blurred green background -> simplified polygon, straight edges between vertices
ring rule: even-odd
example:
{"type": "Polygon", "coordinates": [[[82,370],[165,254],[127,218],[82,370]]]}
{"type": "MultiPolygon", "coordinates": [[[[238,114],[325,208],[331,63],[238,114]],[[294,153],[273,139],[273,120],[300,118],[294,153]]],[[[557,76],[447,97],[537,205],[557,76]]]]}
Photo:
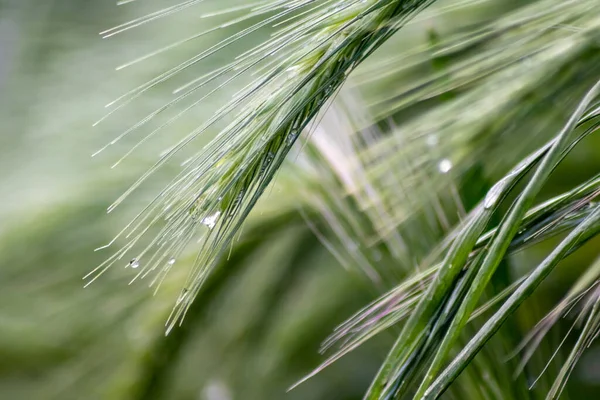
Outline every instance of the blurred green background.
{"type": "MultiPolygon", "coordinates": [[[[0,159],[2,204],[0,215],[0,399],[197,399],[332,398],[332,390],[344,398],[356,398],[364,389],[385,349],[376,354],[366,349],[357,354],[360,364],[345,362],[287,396],[285,389],[319,363],[318,346],[331,330],[370,298],[362,283],[348,275],[316,241],[291,205],[279,202],[275,214],[266,212],[259,228],[248,231],[227,263],[228,276],[215,276],[183,327],[165,338],[165,322],[180,289],[175,278],[154,296],[146,281],[127,286],[133,271],[116,268],[84,290],[82,277],[108,256],[93,249],[108,242],[148,199],[150,190],[135,196],[115,215],[107,216],[105,210],[162,150],[160,142],[136,154],[121,169],[109,169],[126,147],[97,158],[89,157],[129,123],[160,103],[169,92],[159,91],[128,107],[119,116],[93,128],[91,124],[103,115],[106,103],[170,65],[171,58],[146,61],[135,69],[114,72],[117,65],[197,29],[169,20],[153,25],[149,31],[136,31],[112,41],[99,39],[98,32],[148,12],[167,2],[138,2],[118,8],[112,1],[61,0],[0,2],[0,122],[0,159]],[[341,393],[339,385],[351,376],[350,383],[341,393]]],[[[211,114],[210,107],[203,107],[196,116],[180,123],[179,130],[211,114]]],[[[151,185],[161,186],[167,178],[157,177],[151,185]]]]}
{"type": "MultiPolygon", "coordinates": [[[[297,209],[301,190],[293,160],[278,177],[276,187],[251,218],[230,256],[211,278],[181,327],[165,338],[164,325],[186,273],[175,270],[155,296],[144,281],[127,285],[133,274],[130,269],[114,268],[84,290],[82,277],[106,258],[106,253],[92,251],[109,241],[171,175],[167,167],[112,215],[106,215],[106,207],[134,181],[173,139],[209,116],[217,105],[210,103],[170,127],[168,133],[138,152],[117,169],[109,168],[130,146],[120,143],[95,159],[89,156],[164,100],[171,88],[156,90],[96,127],[91,124],[103,115],[105,104],[190,54],[190,49],[209,45],[229,31],[189,43],[163,57],[153,58],[131,68],[115,71],[116,66],[197,31],[204,22],[192,13],[162,21],[111,40],[101,40],[98,32],[156,9],[163,1],[137,1],[118,8],[113,1],[55,0],[0,1],[0,250],[0,399],[199,399],[212,400],[247,399],[360,399],[393,341],[395,330],[379,336],[288,394],[285,389],[324,360],[318,353],[319,345],[335,327],[382,292],[361,275],[344,269],[309,229],[297,209]]],[[[419,22],[407,28],[382,51],[400,51],[428,42],[427,29],[452,30],[514,7],[518,2],[489,1],[469,14],[419,22]]],[[[530,308],[520,316],[524,333],[560,298],[583,266],[587,266],[597,253],[597,240],[568,260],[536,296],[543,309],[530,308]]],[[[555,174],[543,197],[548,197],[595,173],[600,168],[599,139],[594,137],[578,148],[555,174]]],[[[600,395],[600,349],[592,348],[583,359],[568,390],[572,397],[595,398],[600,395]]],[[[514,256],[513,269],[530,268],[552,244],[545,244],[514,256]]],[[[550,354],[565,334],[558,329],[547,342],[550,354]]],[[[489,167],[488,176],[475,182],[486,187],[499,174],[489,167]]],[[[228,6],[226,2],[208,2],[205,10],[228,6]]],[[[227,50],[236,55],[245,45],[227,50]]]]}

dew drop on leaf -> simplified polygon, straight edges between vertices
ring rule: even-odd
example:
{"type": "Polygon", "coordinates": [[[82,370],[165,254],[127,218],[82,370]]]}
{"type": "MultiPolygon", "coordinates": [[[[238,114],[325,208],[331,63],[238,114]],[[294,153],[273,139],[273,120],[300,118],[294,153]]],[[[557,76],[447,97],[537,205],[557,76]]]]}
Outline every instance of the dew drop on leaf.
{"type": "Polygon", "coordinates": [[[504,190],[507,182],[503,179],[495,184],[488,192],[484,200],[484,208],[489,209],[495,206],[504,190]]]}
{"type": "Polygon", "coordinates": [[[206,217],[202,220],[202,223],[208,227],[209,229],[213,229],[214,228],[221,213],[220,211],[216,211],[215,213],[206,217]]]}
{"type": "Polygon", "coordinates": [[[448,159],[442,159],[438,165],[438,170],[442,173],[444,174],[449,172],[452,168],[453,166],[452,162],[448,159]]]}

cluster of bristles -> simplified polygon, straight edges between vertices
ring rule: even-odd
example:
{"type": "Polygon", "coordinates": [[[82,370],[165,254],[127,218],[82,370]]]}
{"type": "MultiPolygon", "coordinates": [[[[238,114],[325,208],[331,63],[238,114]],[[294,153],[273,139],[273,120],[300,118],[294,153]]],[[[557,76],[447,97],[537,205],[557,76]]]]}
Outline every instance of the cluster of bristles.
{"type": "MultiPolygon", "coordinates": [[[[168,323],[170,328],[181,319],[221,254],[231,243],[246,217],[269,183],[297,138],[338,90],[351,70],[396,31],[413,14],[432,0],[323,0],[274,0],[258,5],[238,6],[244,15],[230,22],[207,30],[151,54],[155,55],[183,43],[231,25],[260,17],[259,22],[238,32],[122,96],[110,104],[110,115],[144,93],[253,33],[276,28],[269,40],[246,51],[228,64],[195,79],[175,91],[178,96],[148,115],[107,145],[112,145],[164,112],[176,109],[175,115],[160,125],[133,147],[132,151],[223,88],[250,76],[251,83],[243,87],[209,119],[176,143],[110,207],[110,212],[145,180],[185,147],[193,146],[196,139],[226,119],[232,120],[207,146],[186,161],[182,170],[155,198],[107,247],[123,237],[128,240],[122,248],[90,274],[94,279],[135,250],[130,266],[140,266],[136,278],[145,276],[158,269],[152,284],[160,283],[188,243],[200,233],[204,234],[202,245],[178,302],[168,323]],[[180,111],[178,104],[194,96],[199,97],[180,111]],[[210,83],[218,83],[217,88],[202,92],[210,83]],[[137,252],[137,244],[146,237],[142,250],[137,252]],[[209,226],[209,231],[197,229],[203,225],[209,226]]],[[[202,2],[202,0],[184,2],[103,32],[108,37],[183,10],[202,2]]],[[[144,60],[146,56],[124,66],[144,60]]]]}

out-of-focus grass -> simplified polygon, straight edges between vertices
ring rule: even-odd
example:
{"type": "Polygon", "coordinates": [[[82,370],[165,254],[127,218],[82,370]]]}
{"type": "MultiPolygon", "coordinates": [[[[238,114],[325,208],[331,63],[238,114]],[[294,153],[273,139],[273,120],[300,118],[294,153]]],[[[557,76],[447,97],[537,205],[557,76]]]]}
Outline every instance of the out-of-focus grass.
{"type": "MultiPolygon", "coordinates": [[[[137,67],[115,72],[114,67],[196,28],[167,21],[156,24],[150,31],[135,31],[116,40],[102,41],[97,32],[146,12],[153,6],[141,2],[117,8],[112,2],[94,3],[71,0],[40,2],[28,1],[0,5],[2,48],[0,63],[1,110],[0,160],[2,204],[0,214],[0,398],[21,399],[141,398],[226,399],[226,393],[250,399],[278,398],[292,381],[318,362],[318,343],[342,318],[369,298],[360,284],[340,268],[332,267],[332,260],[296,218],[285,217],[291,206],[278,201],[257,218],[263,227],[253,234],[263,239],[266,220],[284,213],[284,224],[277,224],[268,248],[252,239],[251,226],[227,265],[239,272],[206,283],[210,289],[190,313],[188,324],[165,339],[164,325],[184,277],[175,273],[154,297],[145,280],[128,286],[133,270],[117,268],[84,290],[82,277],[105,258],[105,253],[94,253],[93,249],[109,241],[127,219],[148,200],[146,193],[166,182],[159,175],[149,189],[133,197],[124,208],[107,217],[104,209],[162,152],[165,140],[150,145],[115,170],[109,167],[126,148],[121,146],[94,159],[89,156],[131,123],[162,102],[165,92],[156,92],[95,129],[90,125],[102,115],[105,103],[164,69],[163,60],[148,60],[137,67]]],[[[290,398],[330,398],[331,391],[350,375],[355,384],[347,387],[342,398],[352,398],[363,390],[377,365],[375,356],[366,350],[360,358],[364,368],[355,369],[351,360],[294,394],[290,398]]],[[[174,126],[173,132],[185,130],[212,113],[209,106],[174,126]]]]}

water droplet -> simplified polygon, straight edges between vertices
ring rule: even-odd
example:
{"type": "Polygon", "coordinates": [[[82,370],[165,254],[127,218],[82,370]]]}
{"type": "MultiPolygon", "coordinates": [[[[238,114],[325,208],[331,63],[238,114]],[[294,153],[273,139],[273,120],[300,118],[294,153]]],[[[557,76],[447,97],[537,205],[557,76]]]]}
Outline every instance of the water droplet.
{"type": "Polygon", "coordinates": [[[438,165],[438,169],[441,173],[445,174],[449,172],[452,168],[453,166],[452,162],[448,159],[442,159],[438,165]]]}
{"type": "Polygon", "coordinates": [[[173,265],[176,261],[177,260],[173,257],[169,259],[167,263],[169,264],[167,265],[173,265]]]}
{"type": "Polygon", "coordinates": [[[133,268],[138,268],[140,265],[140,263],[138,259],[137,258],[133,258],[129,263],[129,265],[133,268]]]}
{"type": "Polygon", "coordinates": [[[295,141],[298,136],[299,131],[294,129],[288,135],[286,139],[287,144],[291,146],[295,141]]]}
{"type": "Polygon", "coordinates": [[[496,205],[500,197],[504,191],[506,186],[506,180],[502,179],[493,186],[488,192],[484,200],[484,208],[489,209],[496,205]]]}
{"type": "Polygon", "coordinates": [[[215,213],[209,216],[205,217],[202,221],[203,224],[206,225],[209,229],[213,229],[214,228],[221,213],[220,211],[216,211],[215,213]]]}

